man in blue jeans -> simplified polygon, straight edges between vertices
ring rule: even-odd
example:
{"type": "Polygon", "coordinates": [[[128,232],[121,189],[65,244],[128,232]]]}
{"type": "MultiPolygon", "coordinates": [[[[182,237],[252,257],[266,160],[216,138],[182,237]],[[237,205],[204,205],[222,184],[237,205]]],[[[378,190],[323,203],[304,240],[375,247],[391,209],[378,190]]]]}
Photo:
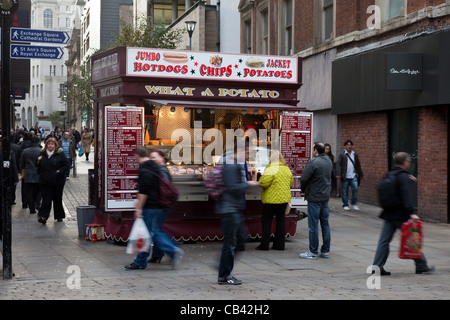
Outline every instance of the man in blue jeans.
{"type": "Polygon", "coordinates": [[[313,152],[314,158],[309,161],[306,165],[300,179],[302,191],[305,193],[305,198],[308,202],[308,217],[309,239],[309,251],[300,254],[300,257],[306,259],[318,259],[319,255],[324,258],[328,258],[330,247],[330,228],[328,220],[329,216],[329,209],[328,204],[331,188],[331,184],[332,162],[330,158],[324,154],[325,150],[324,144],[316,142],[313,146],[313,152]],[[322,232],[323,244],[319,253],[319,221],[322,232]]]}
{"type": "Polygon", "coordinates": [[[350,210],[349,204],[348,193],[349,186],[352,192],[351,204],[354,210],[358,211],[360,210],[357,204],[358,200],[358,190],[360,181],[363,179],[363,174],[358,154],[352,150],[353,146],[353,142],[350,140],[346,140],[344,143],[345,150],[339,154],[338,159],[336,163],[336,178],[341,179],[342,185],[342,195],[343,209],[346,211],[350,210]]]}
{"type": "Polygon", "coordinates": [[[243,250],[243,244],[239,242],[239,238],[243,236],[239,234],[242,230],[244,221],[242,210],[244,206],[245,198],[245,191],[251,187],[259,186],[259,183],[255,181],[247,181],[244,164],[248,150],[243,144],[236,143],[234,149],[234,154],[231,150],[226,152],[222,159],[224,161],[223,176],[225,190],[216,202],[216,213],[220,216],[224,238],[219,266],[218,279],[218,284],[235,285],[239,285],[243,282],[235,278],[231,275],[234,265],[234,259],[236,248],[240,245],[239,250],[243,250]]]}

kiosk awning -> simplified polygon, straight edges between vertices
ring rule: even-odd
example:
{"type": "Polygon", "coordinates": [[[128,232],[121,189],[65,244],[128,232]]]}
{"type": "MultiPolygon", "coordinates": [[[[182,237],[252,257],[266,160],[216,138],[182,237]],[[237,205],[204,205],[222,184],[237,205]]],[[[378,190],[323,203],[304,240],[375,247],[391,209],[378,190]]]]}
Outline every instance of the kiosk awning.
{"type": "Polygon", "coordinates": [[[254,103],[232,102],[216,102],[200,101],[178,100],[168,100],[150,99],[146,99],[146,101],[154,105],[169,106],[175,106],[193,108],[225,108],[234,109],[232,108],[241,109],[258,109],[294,111],[299,110],[305,110],[305,108],[300,107],[282,103],[254,103]]]}

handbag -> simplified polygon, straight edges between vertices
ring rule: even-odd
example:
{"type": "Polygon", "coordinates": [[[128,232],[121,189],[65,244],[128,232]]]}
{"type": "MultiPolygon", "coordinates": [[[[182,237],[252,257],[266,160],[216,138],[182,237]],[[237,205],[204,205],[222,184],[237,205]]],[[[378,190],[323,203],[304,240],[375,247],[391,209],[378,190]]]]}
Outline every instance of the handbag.
{"type": "Polygon", "coordinates": [[[83,153],[82,146],[80,146],[79,149],[78,153],[79,157],[82,157],[83,153]]]}
{"type": "Polygon", "coordinates": [[[422,256],[423,232],[423,222],[419,221],[415,222],[412,218],[406,222],[402,224],[401,231],[399,254],[399,259],[420,259],[422,256]]]}
{"type": "Polygon", "coordinates": [[[286,215],[290,214],[291,208],[292,208],[291,203],[292,202],[288,202],[286,206],[285,213],[286,215]]]}
{"type": "Polygon", "coordinates": [[[148,252],[151,244],[151,236],[149,231],[143,219],[141,218],[136,218],[133,224],[128,240],[127,248],[126,249],[126,253],[130,254],[134,254],[142,252],[148,252]]]}

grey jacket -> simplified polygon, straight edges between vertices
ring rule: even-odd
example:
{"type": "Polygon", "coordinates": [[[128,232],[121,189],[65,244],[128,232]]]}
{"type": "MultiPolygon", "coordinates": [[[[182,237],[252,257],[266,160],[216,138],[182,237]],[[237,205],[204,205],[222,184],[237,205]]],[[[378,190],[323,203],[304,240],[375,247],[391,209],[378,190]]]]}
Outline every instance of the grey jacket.
{"type": "Polygon", "coordinates": [[[225,190],[219,198],[216,203],[216,213],[221,214],[236,212],[242,211],[245,199],[245,191],[250,188],[250,186],[246,178],[245,169],[243,164],[224,164],[223,175],[225,190]]]}
{"type": "Polygon", "coordinates": [[[25,170],[25,183],[39,183],[39,176],[37,164],[37,158],[39,157],[42,147],[38,144],[31,144],[28,148],[23,151],[21,156],[20,163],[20,167],[25,170]]]}
{"type": "Polygon", "coordinates": [[[313,202],[321,202],[328,201],[330,197],[331,185],[331,176],[333,167],[331,159],[329,157],[322,154],[308,161],[304,169],[300,179],[301,185],[301,189],[305,194],[305,200],[313,202]]]}

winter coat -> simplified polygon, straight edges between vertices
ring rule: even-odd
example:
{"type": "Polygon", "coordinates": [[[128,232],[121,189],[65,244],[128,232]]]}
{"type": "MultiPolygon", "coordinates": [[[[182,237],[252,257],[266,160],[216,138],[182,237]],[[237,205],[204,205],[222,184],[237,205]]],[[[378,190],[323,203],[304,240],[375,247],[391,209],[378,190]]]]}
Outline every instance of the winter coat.
{"type": "Polygon", "coordinates": [[[88,132],[82,134],[81,143],[83,153],[90,153],[91,144],[92,142],[92,135],[88,132]]]}
{"type": "Polygon", "coordinates": [[[69,169],[69,165],[66,157],[62,149],[63,148],[56,148],[52,156],[49,158],[46,150],[41,151],[40,155],[43,158],[37,162],[39,176],[39,180],[40,184],[48,186],[54,186],[64,184],[66,179],[66,174],[69,169]]]}
{"type": "Polygon", "coordinates": [[[330,196],[331,186],[331,177],[333,165],[332,164],[331,159],[323,154],[319,154],[318,156],[308,161],[304,169],[300,179],[301,185],[301,189],[305,194],[305,200],[313,202],[321,202],[328,201],[330,196]]]}
{"type": "Polygon", "coordinates": [[[42,148],[39,144],[31,144],[31,146],[23,151],[21,157],[20,163],[20,167],[25,170],[25,183],[39,183],[39,177],[37,164],[37,160],[41,152],[42,148]]]}
{"type": "Polygon", "coordinates": [[[399,167],[395,166],[392,170],[392,172],[399,172],[394,176],[396,176],[397,188],[397,194],[391,195],[394,197],[399,197],[401,205],[396,208],[386,209],[381,212],[380,218],[392,222],[402,223],[409,220],[411,214],[417,214],[417,209],[415,205],[414,193],[412,187],[413,182],[410,177],[408,171],[399,167]]]}
{"type": "MultiPolygon", "coordinates": [[[[76,159],[77,154],[76,151],[76,145],[75,138],[69,138],[70,143],[69,144],[69,155],[71,160],[76,159]]],[[[63,136],[60,140],[59,138],[58,144],[59,148],[63,149],[62,145],[64,140],[64,138],[63,136]]],[[[65,155],[63,151],[62,150],[64,156],[65,155]]]]}
{"type": "Polygon", "coordinates": [[[291,192],[290,188],[293,182],[293,176],[291,171],[288,166],[280,162],[272,162],[265,168],[264,172],[259,181],[260,185],[263,190],[261,195],[262,203],[276,204],[287,203],[291,200],[291,192]]]}

